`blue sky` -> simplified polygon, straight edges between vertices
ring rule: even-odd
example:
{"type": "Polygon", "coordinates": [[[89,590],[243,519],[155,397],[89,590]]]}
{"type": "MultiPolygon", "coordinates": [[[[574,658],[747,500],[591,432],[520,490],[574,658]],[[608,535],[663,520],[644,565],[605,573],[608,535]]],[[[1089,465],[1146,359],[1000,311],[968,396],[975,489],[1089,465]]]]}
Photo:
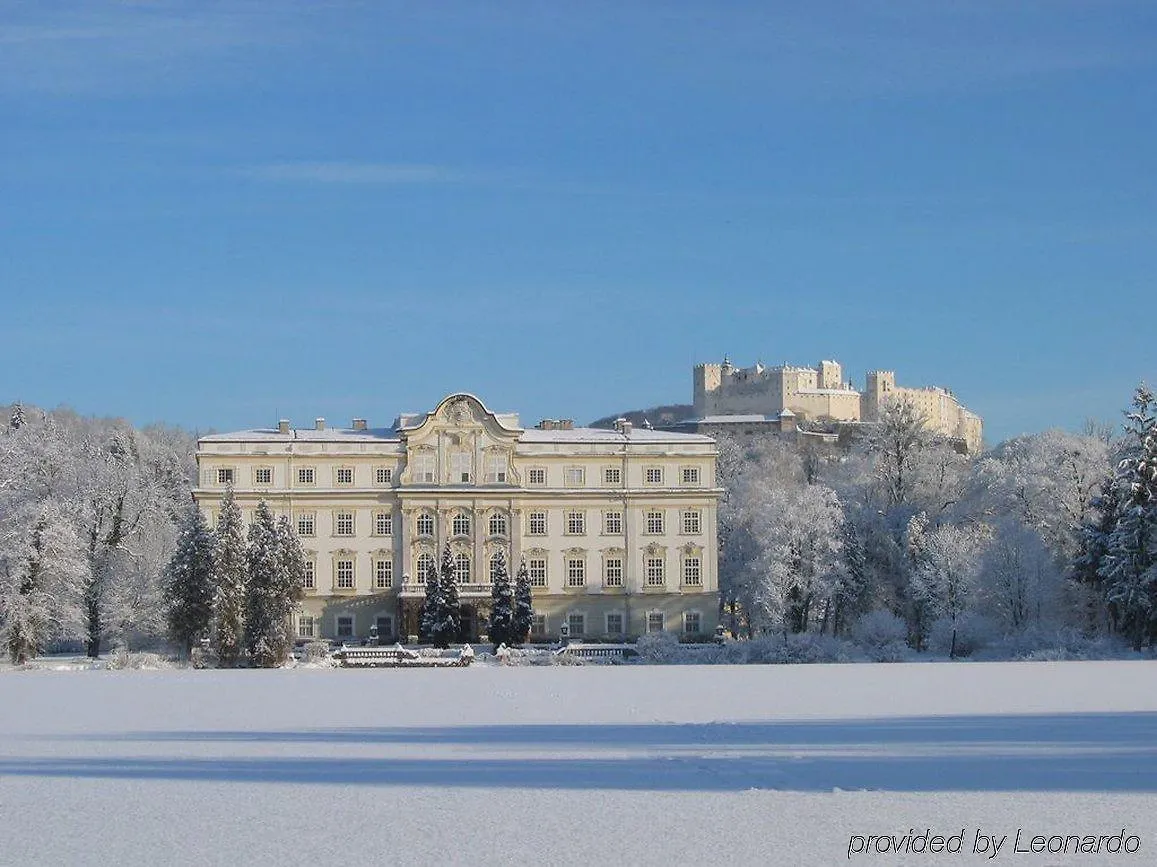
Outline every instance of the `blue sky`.
{"type": "Polygon", "coordinates": [[[380,425],[459,390],[474,391],[495,409],[584,421],[626,408],[690,400],[692,365],[700,360],[803,364],[834,356],[860,388],[867,369],[894,368],[902,385],[946,384],[986,419],[987,440],[1095,419],[1117,420],[1138,380],[1157,381],[1153,317],[1157,253],[1157,9],[1150,1],[663,3],[138,2],[69,4],[0,2],[0,398],[214,430],[363,416],[380,425]]]}

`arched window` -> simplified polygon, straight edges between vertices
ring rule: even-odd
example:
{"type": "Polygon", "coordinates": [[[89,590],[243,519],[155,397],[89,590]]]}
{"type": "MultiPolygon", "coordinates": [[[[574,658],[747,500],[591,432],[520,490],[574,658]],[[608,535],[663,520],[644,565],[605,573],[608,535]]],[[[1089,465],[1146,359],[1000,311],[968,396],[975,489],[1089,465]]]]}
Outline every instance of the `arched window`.
{"type": "Polygon", "coordinates": [[[454,536],[468,536],[470,533],[470,518],[468,514],[461,512],[454,515],[452,526],[452,531],[454,536]]]}
{"type": "Polygon", "coordinates": [[[495,512],[490,516],[489,523],[489,534],[493,536],[506,536],[508,531],[506,515],[500,512],[495,512]]]}
{"type": "Polygon", "coordinates": [[[434,536],[434,516],[426,511],[418,515],[416,523],[416,531],[418,536],[434,536]]]}
{"type": "Polygon", "coordinates": [[[429,553],[422,553],[417,557],[416,574],[417,583],[425,585],[428,572],[434,567],[434,557],[429,553]]]}
{"type": "Polygon", "coordinates": [[[469,583],[470,579],[471,561],[469,555],[463,553],[459,553],[454,557],[455,573],[455,579],[459,584],[464,583],[469,583]]]}

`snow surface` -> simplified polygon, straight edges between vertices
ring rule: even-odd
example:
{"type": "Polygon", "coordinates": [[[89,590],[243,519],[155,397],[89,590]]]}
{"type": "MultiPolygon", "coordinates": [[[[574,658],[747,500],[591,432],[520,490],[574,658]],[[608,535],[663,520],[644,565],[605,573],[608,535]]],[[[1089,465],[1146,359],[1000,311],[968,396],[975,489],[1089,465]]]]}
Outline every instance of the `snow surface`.
{"type": "Polygon", "coordinates": [[[1157,665],[1151,662],[752,666],[473,667],[449,670],[103,671],[7,670],[0,678],[0,864],[526,864],[846,864],[851,834],[904,834],[911,828],[966,835],[966,853],[944,856],[852,855],[851,864],[983,863],[968,851],[976,831],[1011,835],[997,864],[1157,863],[1157,665]],[[1007,853],[1018,827],[1032,834],[1138,834],[1138,854],[1070,857],[1007,853]]]}

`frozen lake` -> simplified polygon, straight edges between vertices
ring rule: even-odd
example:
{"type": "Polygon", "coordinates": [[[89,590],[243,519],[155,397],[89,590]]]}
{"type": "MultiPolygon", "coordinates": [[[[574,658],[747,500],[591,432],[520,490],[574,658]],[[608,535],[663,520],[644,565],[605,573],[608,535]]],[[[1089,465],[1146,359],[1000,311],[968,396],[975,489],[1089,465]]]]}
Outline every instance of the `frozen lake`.
{"type": "Polygon", "coordinates": [[[963,834],[964,852],[954,855],[851,854],[851,863],[981,863],[975,835],[1008,836],[995,863],[1157,863],[1157,664],[1140,662],[814,666],[470,668],[453,670],[101,671],[6,671],[0,682],[0,864],[171,863],[209,865],[241,863],[507,864],[649,863],[846,864],[854,835],[963,834]],[[1116,835],[1124,828],[1141,842],[1137,854],[1063,856],[1012,852],[1015,835],[1116,835]]]}

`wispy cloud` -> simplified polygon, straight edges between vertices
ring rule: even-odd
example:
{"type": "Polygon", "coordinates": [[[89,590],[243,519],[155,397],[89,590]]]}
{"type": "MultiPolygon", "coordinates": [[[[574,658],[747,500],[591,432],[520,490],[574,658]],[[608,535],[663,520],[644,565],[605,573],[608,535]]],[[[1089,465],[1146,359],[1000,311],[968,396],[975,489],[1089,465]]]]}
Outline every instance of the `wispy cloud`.
{"type": "Polygon", "coordinates": [[[275,182],[291,182],[329,184],[369,185],[428,184],[451,183],[478,180],[482,177],[439,165],[420,164],[330,161],[316,162],[282,162],[253,167],[246,171],[247,175],[257,179],[275,182]]]}

